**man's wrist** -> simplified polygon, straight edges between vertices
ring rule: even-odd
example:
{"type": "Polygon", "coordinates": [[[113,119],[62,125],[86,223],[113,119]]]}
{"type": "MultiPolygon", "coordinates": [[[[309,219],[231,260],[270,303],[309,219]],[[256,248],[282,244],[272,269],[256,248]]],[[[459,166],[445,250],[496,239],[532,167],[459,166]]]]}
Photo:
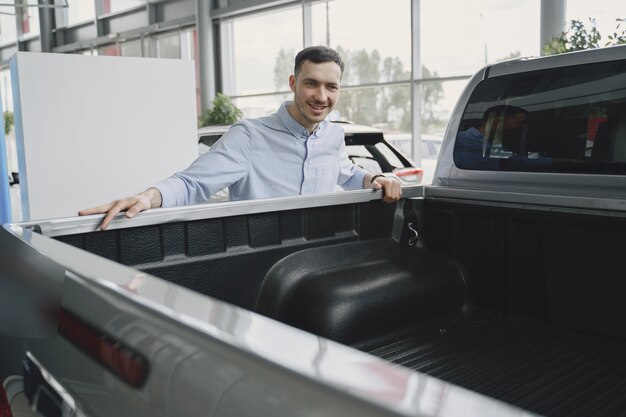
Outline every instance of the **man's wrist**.
{"type": "Polygon", "coordinates": [[[385,177],[385,175],[381,174],[377,174],[373,176],[372,176],[370,180],[370,185],[372,185],[376,179],[381,177],[385,177]]]}
{"type": "Polygon", "coordinates": [[[162,206],[162,196],[160,190],[154,187],[150,187],[152,188],[149,188],[145,191],[144,192],[148,198],[150,203],[150,208],[157,208],[162,206]]]}

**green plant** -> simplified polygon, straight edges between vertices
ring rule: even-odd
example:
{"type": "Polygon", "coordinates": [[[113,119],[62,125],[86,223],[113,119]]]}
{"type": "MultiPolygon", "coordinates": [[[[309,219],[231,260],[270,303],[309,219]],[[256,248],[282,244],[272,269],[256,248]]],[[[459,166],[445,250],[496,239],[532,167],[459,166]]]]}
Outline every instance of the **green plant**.
{"type": "MultiPolygon", "coordinates": [[[[551,55],[582,50],[596,48],[600,47],[601,35],[597,29],[595,19],[589,17],[590,26],[589,31],[580,20],[571,20],[569,29],[545,44],[542,49],[543,55],[551,55]]],[[[608,36],[608,42],[603,46],[608,46],[622,44],[626,43],[626,29],[620,29],[621,23],[625,23],[626,19],[616,19],[618,23],[614,33],[608,36]]]]}
{"type": "Polygon", "coordinates": [[[12,128],[14,124],[14,115],[13,113],[9,111],[5,111],[4,114],[4,125],[5,135],[8,135],[11,131],[12,128]]]}
{"type": "Polygon", "coordinates": [[[218,92],[212,103],[212,108],[203,112],[199,118],[199,127],[220,124],[233,124],[243,117],[241,110],[235,106],[230,97],[226,96],[218,92]]]}
{"type": "Polygon", "coordinates": [[[609,42],[607,42],[606,46],[611,45],[615,45],[626,44],[626,29],[619,29],[622,23],[626,24],[626,18],[620,19],[616,19],[617,25],[614,33],[608,36],[609,42]]]}

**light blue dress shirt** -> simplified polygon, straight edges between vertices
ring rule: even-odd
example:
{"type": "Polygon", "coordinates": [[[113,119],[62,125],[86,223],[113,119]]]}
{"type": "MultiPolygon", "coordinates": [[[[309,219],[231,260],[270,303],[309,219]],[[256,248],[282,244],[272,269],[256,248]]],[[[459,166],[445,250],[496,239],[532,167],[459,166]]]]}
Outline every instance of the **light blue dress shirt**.
{"type": "Polygon", "coordinates": [[[197,159],[186,170],[179,172],[155,185],[162,195],[162,207],[182,206],[205,202],[211,195],[228,186],[230,200],[240,200],[334,192],[336,184],[348,190],[362,189],[366,171],[351,162],[346,153],[343,129],[326,120],[320,122],[312,135],[288,113],[287,108],[292,102],[284,102],[275,114],[261,118],[243,120],[232,126],[212,148],[197,159]]]}

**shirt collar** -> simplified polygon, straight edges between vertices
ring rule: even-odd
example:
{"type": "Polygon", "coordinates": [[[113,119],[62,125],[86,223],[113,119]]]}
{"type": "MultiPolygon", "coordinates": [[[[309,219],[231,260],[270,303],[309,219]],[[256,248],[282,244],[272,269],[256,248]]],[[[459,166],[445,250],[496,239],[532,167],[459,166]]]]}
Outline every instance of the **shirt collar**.
{"type": "Polygon", "coordinates": [[[296,137],[299,138],[318,137],[321,132],[323,128],[328,122],[327,120],[324,120],[317,125],[313,133],[309,134],[308,130],[293,118],[289,113],[287,108],[294,102],[292,101],[285,101],[279,108],[277,113],[279,118],[287,129],[296,137]]]}

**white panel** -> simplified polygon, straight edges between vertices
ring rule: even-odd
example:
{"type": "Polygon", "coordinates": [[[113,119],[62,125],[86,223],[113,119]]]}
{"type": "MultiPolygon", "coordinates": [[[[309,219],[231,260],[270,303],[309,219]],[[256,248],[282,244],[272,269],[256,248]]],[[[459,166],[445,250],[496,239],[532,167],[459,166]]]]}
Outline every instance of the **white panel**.
{"type": "Polygon", "coordinates": [[[23,219],[28,220],[76,215],[78,210],[105,203],[117,198],[137,193],[175,172],[185,168],[197,157],[197,139],[194,70],[192,61],[19,52],[11,59],[11,73],[13,81],[16,138],[18,143],[23,219]]]}

